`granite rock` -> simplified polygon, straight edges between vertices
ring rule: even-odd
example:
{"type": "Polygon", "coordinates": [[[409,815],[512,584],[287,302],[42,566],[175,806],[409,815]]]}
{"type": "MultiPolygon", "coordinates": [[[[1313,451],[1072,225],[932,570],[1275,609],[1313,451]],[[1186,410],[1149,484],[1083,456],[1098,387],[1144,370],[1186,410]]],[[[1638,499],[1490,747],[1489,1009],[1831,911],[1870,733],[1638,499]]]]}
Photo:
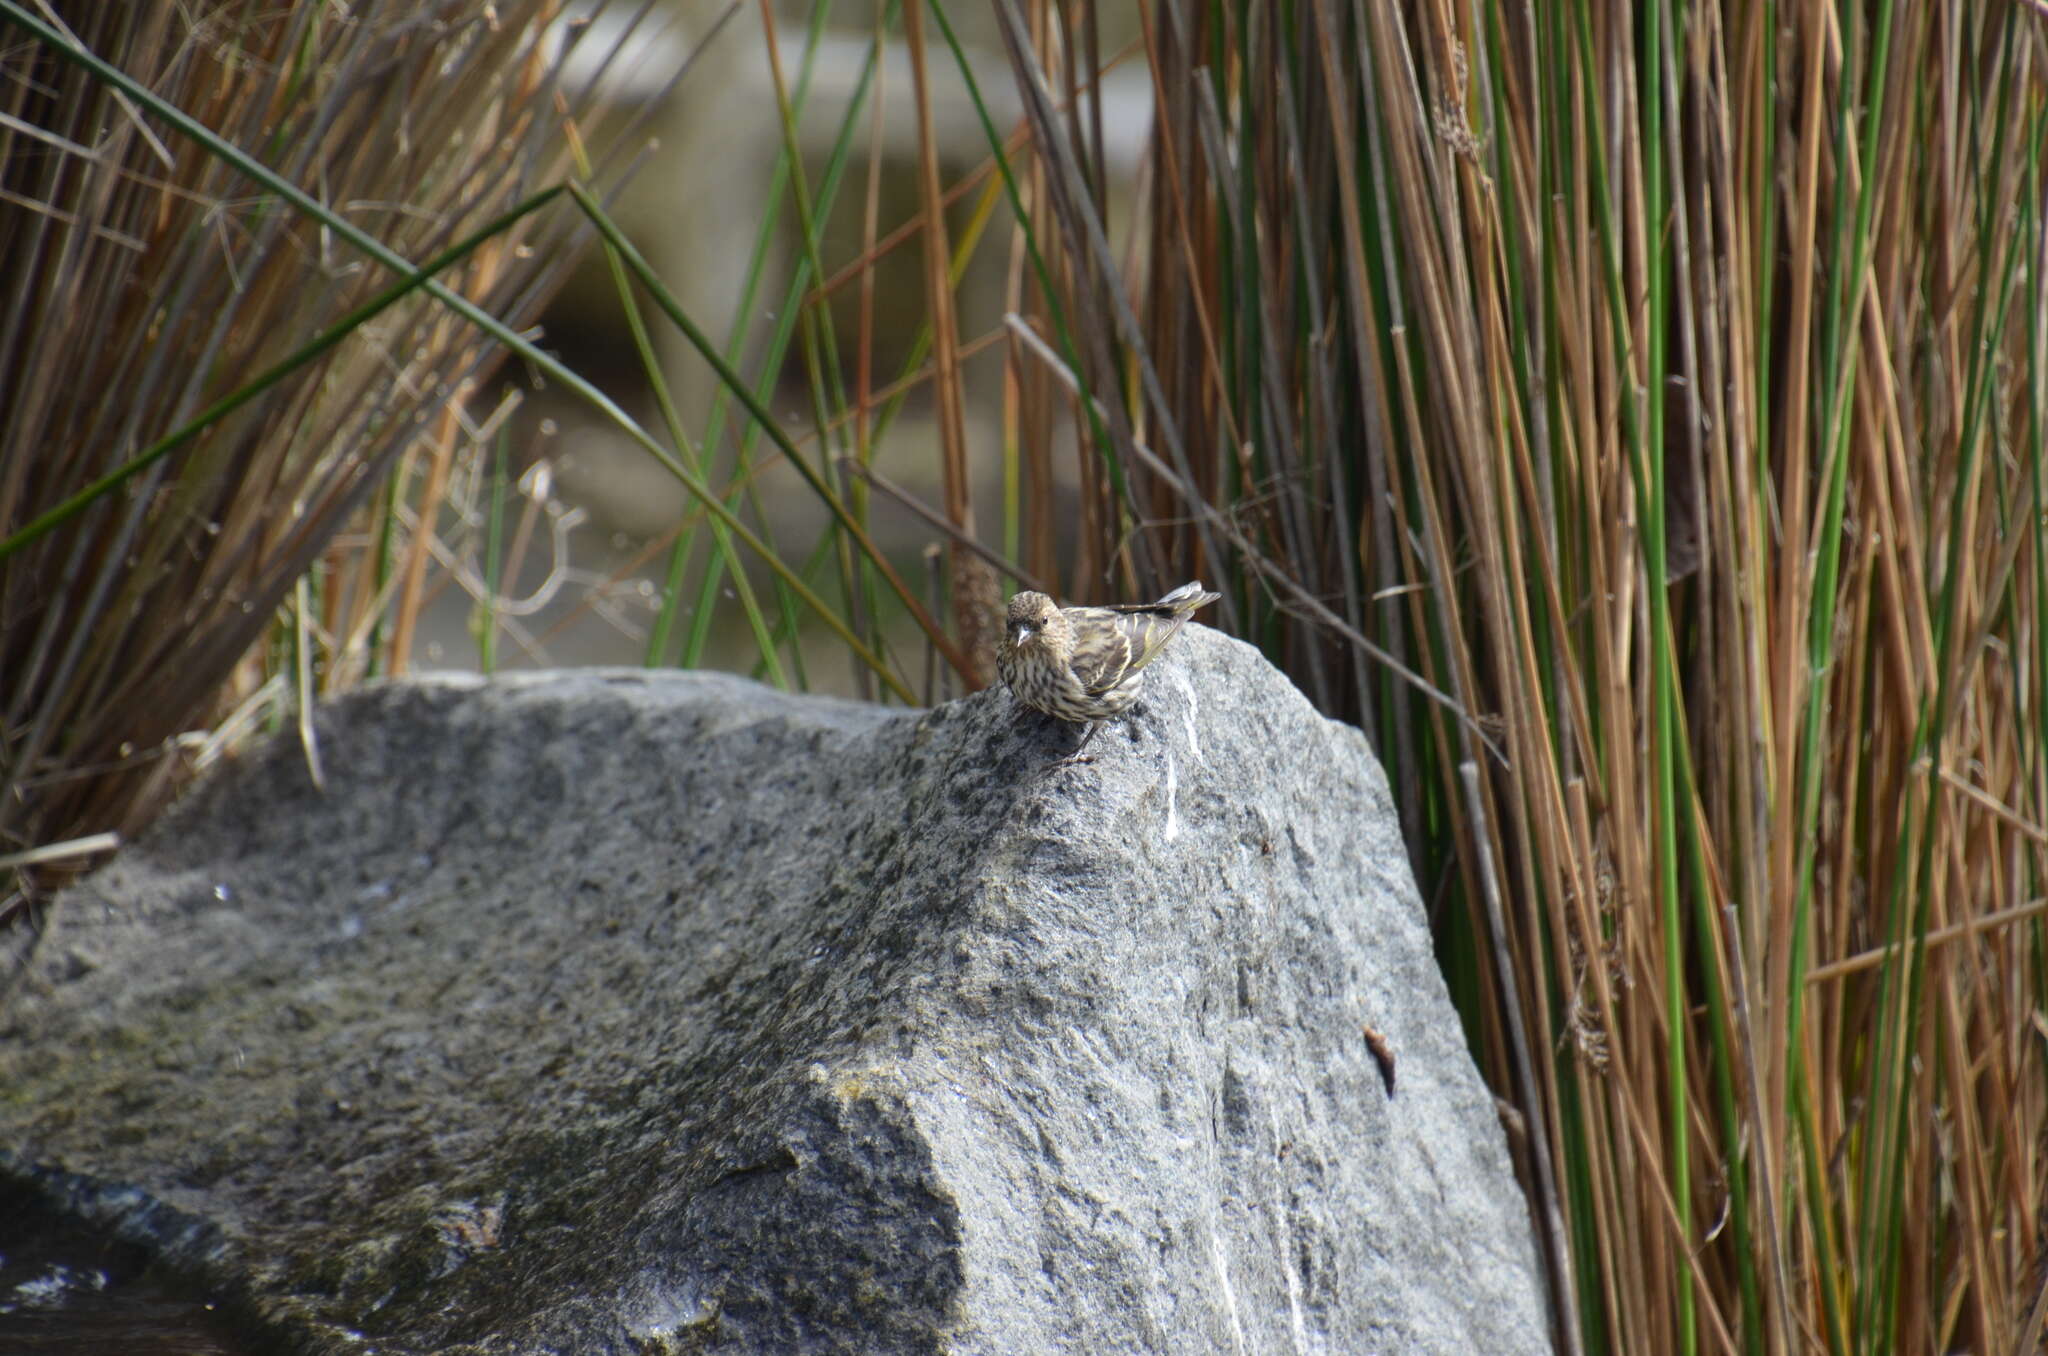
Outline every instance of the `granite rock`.
{"type": "Polygon", "coordinates": [[[282,739],[210,777],[145,838],[59,901],[30,973],[0,1008],[0,1172],[223,1290],[284,1343],[307,1352],[1501,1353],[1549,1349],[1546,1310],[1524,1200],[1440,977],[1382,773],[1360,733],[1324,719],[1251,648],[1192,625],[1153,672],[1140,710],[1096,739],[1094,763],[1058,766],[1079,735],[993,691],[922,713],[786,694],[724,675],[609,671],[427,679],[366,688],[319,712],[320,790],[296,739],[282,739]],[[1397,1061],[1393,1095],[1362,1032],[1369,1024],[1397,1061]]]}

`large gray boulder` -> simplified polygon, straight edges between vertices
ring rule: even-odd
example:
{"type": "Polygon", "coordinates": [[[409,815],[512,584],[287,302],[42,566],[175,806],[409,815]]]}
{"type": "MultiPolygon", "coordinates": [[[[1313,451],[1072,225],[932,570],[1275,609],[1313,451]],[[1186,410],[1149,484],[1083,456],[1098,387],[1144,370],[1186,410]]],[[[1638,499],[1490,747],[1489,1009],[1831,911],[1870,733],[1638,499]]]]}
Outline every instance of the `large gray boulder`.
{"type": "Polygon", "coordinates": [[[0,1013],[0,1155],[6,1173],[227,1291],[300,1350],[319,1352],[1505,1353],[1548,1349],[1547,1319],[1524,1201],[1438,971],[1382,774],[1361,735],[1324,719],[1252,649],[1192,625],[1154,672],[1138,717],[1103,732],[1091,764],[1055,767],[1077,736],[994,691],[923,713],[781,694],[728,676],[605,671],[423,680],[366,689],[320,712],[321,792],[295,739],[281,740],[200,786],[147,838],[60,902],[31,974],[0,1013]],[[1364,1027],[1399,1061],[1391,1096],[1364,1027]]]}

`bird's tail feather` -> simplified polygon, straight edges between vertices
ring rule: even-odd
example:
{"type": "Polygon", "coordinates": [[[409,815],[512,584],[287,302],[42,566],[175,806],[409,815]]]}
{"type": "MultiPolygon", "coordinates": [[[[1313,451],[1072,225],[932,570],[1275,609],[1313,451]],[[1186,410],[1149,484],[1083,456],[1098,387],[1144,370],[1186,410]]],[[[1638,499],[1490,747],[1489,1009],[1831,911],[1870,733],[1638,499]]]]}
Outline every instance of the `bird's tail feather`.
{"type": "Polygon", "coordinates": [[[1131,657],[1126,671],[1136,671],[1150,664],[1177,635],[1194,611],[1219,598],[1219,594],[1205,591],[1199,581],[1191,581],[1151,604],[1122,606],[1112,610],[1122,614],[1116,622],[1130,640],[1131,657]]]}
{"type": "Polygon", "coordinates": [[[1105,610],[1126,614],[1150,614],[1182,617],[1220,598],[1221,594],[1206,591],[1198,579],[1176,588],[1155,602],[1144,604],[1125,604],[1108,606],[1105,610]]]}

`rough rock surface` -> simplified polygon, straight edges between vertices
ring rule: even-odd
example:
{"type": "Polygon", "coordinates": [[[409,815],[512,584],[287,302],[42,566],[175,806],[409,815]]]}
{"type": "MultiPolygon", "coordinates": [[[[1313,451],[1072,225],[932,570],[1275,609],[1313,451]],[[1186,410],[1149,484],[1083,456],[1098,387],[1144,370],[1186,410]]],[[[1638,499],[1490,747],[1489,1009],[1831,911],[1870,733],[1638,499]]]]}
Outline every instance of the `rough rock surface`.
{"type": "Polygon", "coordinates": [[[228,1291],[299,1350],[326,1352],[1515,1352],[1547,1349],[1546,1317],[1523,1199],[1434,961],[1382,774],[1359,733],[1326,721],[1250,648],[1193,625],[1154,672],[1137,719],[1104,731],[1094,764],[1055,767],[1077,735],[993,692],[922,713],[784,695],[727,676],[598,671],[401,683],[365,690],[320,713],[323,794],[289,739],[208,780],[141,843],[61,901],[30,976],[0,1011],[0,1168],[228,1291]],[[1392,1097],[1361,1033],[1381,1031],[1399,1063],[1392,1097]]]}

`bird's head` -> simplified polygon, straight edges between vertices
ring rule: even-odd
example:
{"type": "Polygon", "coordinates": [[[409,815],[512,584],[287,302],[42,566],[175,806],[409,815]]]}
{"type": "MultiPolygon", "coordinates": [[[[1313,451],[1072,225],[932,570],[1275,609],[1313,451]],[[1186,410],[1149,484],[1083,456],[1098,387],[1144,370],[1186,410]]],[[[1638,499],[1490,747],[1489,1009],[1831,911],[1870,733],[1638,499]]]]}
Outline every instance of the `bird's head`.
{"type": "Polygon", "coordinates": [[[1041,645],[1057,654],[1069,643],[1069,625],[1066,618],[1050,597],[1039,592],[1027,591],[1016,594],[1008,604],[1005,627],[1007,640],[1013,649],[1021,650],[1034,645],[1041,645]]]}

